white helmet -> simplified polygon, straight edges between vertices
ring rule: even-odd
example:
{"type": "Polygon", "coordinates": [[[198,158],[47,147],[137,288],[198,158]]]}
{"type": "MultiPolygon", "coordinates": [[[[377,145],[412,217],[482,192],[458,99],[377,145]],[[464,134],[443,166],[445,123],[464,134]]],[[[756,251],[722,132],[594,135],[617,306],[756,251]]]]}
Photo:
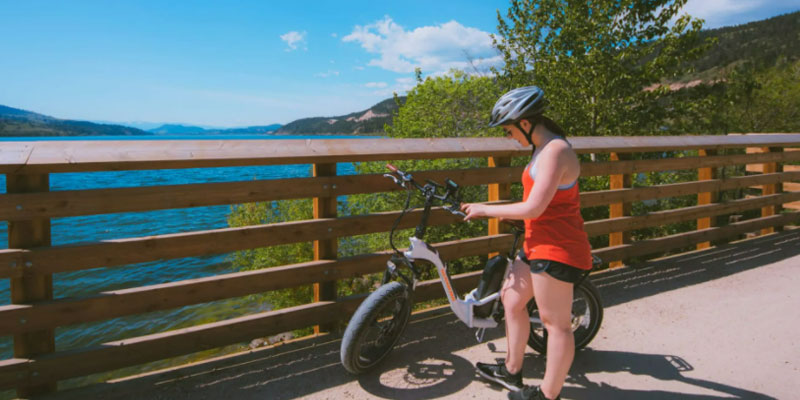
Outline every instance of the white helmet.
{"type": "Polygon", "coordinates": [[[546,107],[547,102],[544,98],[544,94],[543,90],[536,86],[527,86],[512,90],[501,96],[494,105],[489,123],[489,127],[495,127],[501,125],[514,124],[522,132],[529,144],[533,145],[532,136],[533,126],[529,131],[525,131],[518,122],[523,119],[532,118],[540,116],[546,107]]]}
{"type": "Polygon", "coordinates": [[[489,123],[489,127],[495,127],[501,125],[516,123],[523,119],[530,118],[541,115],[546,107],[547,102],[544,98],[544,94],[543,90],[536,86],[527,86],[514,89],[501,96],[494,105],[489,123]]]}

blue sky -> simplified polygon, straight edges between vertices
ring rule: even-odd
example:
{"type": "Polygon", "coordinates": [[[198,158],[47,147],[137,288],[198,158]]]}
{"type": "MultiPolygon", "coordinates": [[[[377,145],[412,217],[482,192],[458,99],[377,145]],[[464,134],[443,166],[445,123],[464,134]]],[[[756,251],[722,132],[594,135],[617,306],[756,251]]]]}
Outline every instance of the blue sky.
{"type": "MultiPolygon", "coordinates": [[[[436,75],[453,68],[469,69],[468,58],[480,69],[500,62],[487,34],[496,32],[496,10],[506,11],[507,0],[468,0],[407,1],[317,1],[307,2],[241,1],[34,1],[0,0],[0,104],[63,118],[124,123],[139,122],[165,122],[224,127],[287,123],[302,117],[333,116],[363,110],[397,92],[403,95],[413,84],[413,67],[420,66],[425,74],[436,75]]],[[[690,0],[685,9],[690,15],[706,19],[706,26],[711,28],[749,22],[800,9],[800,0],[690,0]]]]}

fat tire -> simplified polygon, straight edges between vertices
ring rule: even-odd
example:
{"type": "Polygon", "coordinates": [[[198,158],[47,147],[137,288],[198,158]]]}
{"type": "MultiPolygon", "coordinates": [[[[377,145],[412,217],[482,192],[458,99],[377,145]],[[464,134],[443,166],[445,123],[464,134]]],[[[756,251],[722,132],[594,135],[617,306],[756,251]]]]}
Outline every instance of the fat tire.
{"type": "MultiPolygon", "coordinates": [[[[603,315],[603,306],[598,292],[592,283],[587,280],[574,289],[574,299],[581,295],[586,301],[586,306],[589,317],[588,326],[580,326],[573,330],[575,334],[575,345],[577,351],[585,347],[591,342],[598,332],[602,323],[603,315]]],[[[547,332],[537,323],[531,322],[528,344],[531,348],[541,354],[546,354],[547,346],[547,332]],[[540,329],[542,334],[537,333],[540,329]]],[[[533,298],[528,304],[528,310],[531,315],[538,309],[533,298]]]]}
{"type": "Polygon", "coordinates": [[[383,285],[365,299],[358,308],[350,320],[343,336],[340,351],[342,365],[349,372],[356,375],[361,374],[371,369],[378,364],[388,355],[399,340],[409,321],[412,300],[411,295],[404,284],[394,281],[383,285]],[[365,347],[370,328],[374,328],[378,323],[387,307],[392,307],[392,303],[394,308],[391,312],[391,317],[381,320],[389,330],[386,336],[382,338],[382,343],[376,348],[372,349],[372,354],[366,355],[362,352],[371,350],[365,347]]]}

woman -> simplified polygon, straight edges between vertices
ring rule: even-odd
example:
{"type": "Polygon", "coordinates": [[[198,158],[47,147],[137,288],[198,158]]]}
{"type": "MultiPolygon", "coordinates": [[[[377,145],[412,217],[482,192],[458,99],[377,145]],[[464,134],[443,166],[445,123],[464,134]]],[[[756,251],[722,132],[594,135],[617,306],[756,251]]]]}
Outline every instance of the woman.
{"type": "Polygon", "coordinates": [[[580,165],[577,156],[563,136],[563,131],[553,122],[542,114],[546,104],[542,90],[534,86],[514,89],[501,97],[493,108],[490,126],[501,126],[509,136],[524,145],[533,145],[533,156],[522,176],[524,191],[522,202],[504,205],[466,204],[461,207],[467,215],[466,220],[483,217],[525,220],[524,248],[512,265],[510,273],[502,288],[501,298],[505,311],[507,342],[507,356],[505,361],[498,364],[476,363],[478,373],[485,378],[513,390],[507,395],[511,399],[558,399],[574,356],[574,339],[571,327],[571,309],[573,294],[573,286],[592,265],[591,250],[580,213],[577,179],[580,173],[580,165]],[[521,369],[530,326],[526,304],[534,295],[548,338],[545,376],[539,387],[523,387],[521,369]]]}

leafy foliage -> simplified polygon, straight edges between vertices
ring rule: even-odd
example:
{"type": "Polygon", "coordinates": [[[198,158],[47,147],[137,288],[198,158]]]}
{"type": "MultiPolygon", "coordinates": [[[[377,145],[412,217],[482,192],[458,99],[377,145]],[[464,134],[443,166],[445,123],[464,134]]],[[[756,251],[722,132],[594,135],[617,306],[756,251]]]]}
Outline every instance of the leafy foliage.
{"type": "MultiPolygon", "coordinates": [[[[237,227],[312,219],[312,201],[307,199],[268,202],[250,203],[233,206],[227,220],[230,227],[237,227]]],[[[233,266],[240,270],[253,270],[313,260],[313,246],[311,242],[306,243],[298,243],[262,248],[245,250],[234,253],[232,261],[233,266]]],[[[295,305],[308,303],[313,300],[313,291],[310,285],[285,289],[265,293],[257,300],[269,303],[274,309],[278,309],[295,305]]]]}
{"type": "Polygon", "coordinates": [[[418,84],[409,93],[405,105],[400,107],[392,123],[384,128],[389,137],[417,138],[450,137],[471,137],[499,135],[500,129],[489,131],[488,124],[492,107],[497,98],[502,94],[501,88],[491,78],[471,75],[453,69],[448,75],[426,78],[423,82],[418,69],[417,74],[418,84]]]}
{"type": "Polygon", "coordinates": [[[667,0],[645,1],[640,0],[577,2],[562,0],[513,1],[504,19],[498,11],[498,35],[492,38],[504,57],[503,83],[506,88],[535,84],[543,88],[551,102],[548,114],[569,132],[576,135],[629,135],[655,132],[664,112],[655,102],[664,91],[645,91],[641,89],[666,78],[680,76],[686,67],[681,62],[698,57],[709,44],[701,42],[698,35],[703,21],[677,13],[687,0],[667,0]]]}
{"type": "Polygon", "coordinates": [[[709,85],[701,85],[676,91],[666,95],[662,101],[663,106],[672,108],[674,117],[665,121],[663,125],[666,133],[691,133],[716,134],[762,132],[800,132],[800,116],[797,106],[800,102],[800,61],[788,62],[780,62],[775,65],[766,67],[747,62],[740,64],[725,71],[721,79],[709,85]]]}

